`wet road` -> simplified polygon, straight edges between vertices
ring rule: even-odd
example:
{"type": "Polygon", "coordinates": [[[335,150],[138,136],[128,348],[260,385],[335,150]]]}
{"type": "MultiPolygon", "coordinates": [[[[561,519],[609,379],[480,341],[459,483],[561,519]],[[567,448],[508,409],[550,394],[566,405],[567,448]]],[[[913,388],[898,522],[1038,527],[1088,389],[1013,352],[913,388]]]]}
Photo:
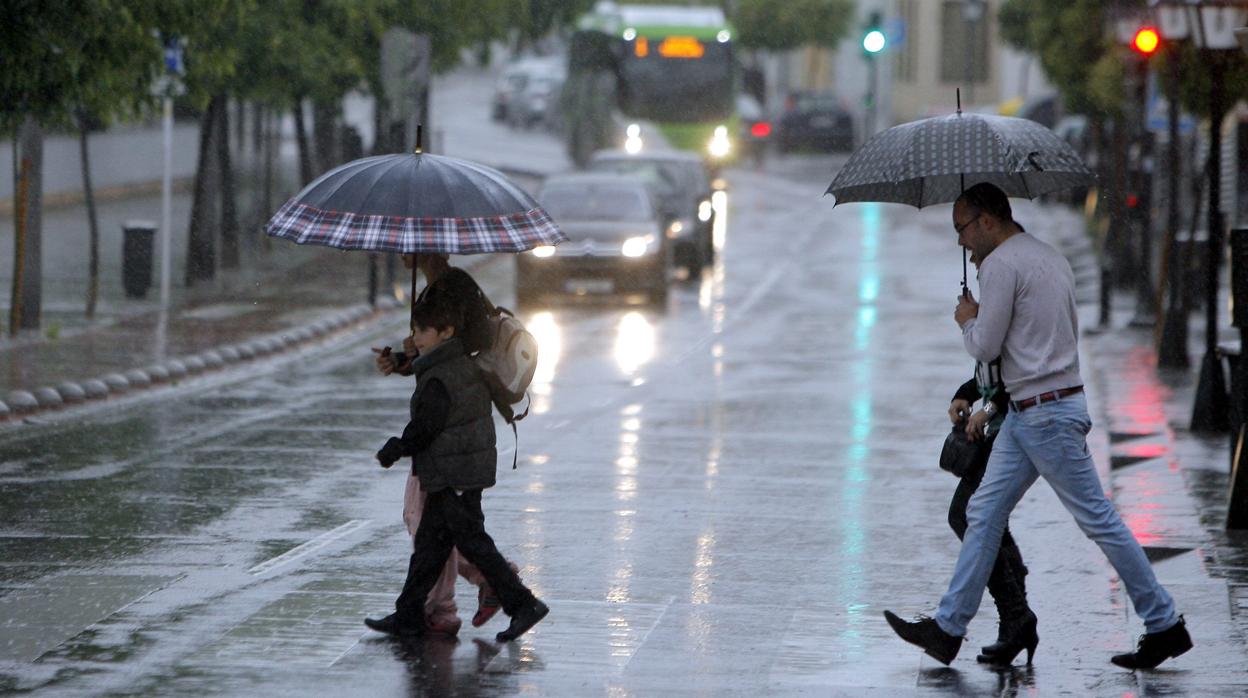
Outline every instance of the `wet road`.
{"type": "MultiPolygon", "coordinates": [[[[1139,676],[1110,667],[1108,656],[1131,645],[1139,628],[1108,566],[1043,486],[1032,489],[1011,522],[1028,564],[1042,639],[1034,668],[996,671],[974,665],[974,648],[995,638],[995,614],[988,598],[960,658],[946,670],[892,636],[879,612],[930,610],[944,588],[957,548],[944,516],[956,481],[935,467],[949,396],[972,370],[951,317],[961,269],[946,211],[860,205],[838,208],[820,196],[831,175],[802,182],[742,170],[731,174],[720,262],[699,279],[679,283],[663,310],[604,303],[567,303],[530,309],[523,316],[543,347],[531,417],[520,425],[518,470],[510,470],[512,436],[500,428],[499,484],[484,496],[489,529],[552,614],[519,642],[499,646],[492,639],[505,620],[462,630],[458,641],[399,642],[365,631],[362,617],[387,613],[402,582],[409,546],[400,518],[404,473],[378,469],[371,454],[404,424],[410,384],[375,373],[367,347],[398,342],[405,317],[249,369],[181,395],[0,436],[0,691],[45,688],[61,693],[284,695],[1009,695],[1241,695],[1243,646],[1219,645],[1210,625],[1226,620],[1186,609],[1199,649],[1157,673],[1139,676]]],[[[504,258],[480,271],[488,294],[503,305],[511,301],[512,264],[504,258]]],[[[1215,592],[1202,576],[1159,570],[1181,603],[1215,592]]],[[[475,590],[460,582],[461,617],[475,609],[475,590]]],[[[798,159],[774,165],[800,171],[827,165],[798,159]]]]}

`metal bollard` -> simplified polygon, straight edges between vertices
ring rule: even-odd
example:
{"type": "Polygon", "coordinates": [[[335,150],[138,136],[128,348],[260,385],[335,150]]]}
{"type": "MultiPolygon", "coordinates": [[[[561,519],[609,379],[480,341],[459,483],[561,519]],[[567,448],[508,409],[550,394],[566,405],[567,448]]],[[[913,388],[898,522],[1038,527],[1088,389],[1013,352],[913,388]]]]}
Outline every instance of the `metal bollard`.
{"type": "Polygon", "coordinates": [[[1248,437],[1248,422],[1240,427],[1234,451],[1229,490],[1226,526],[1227,530],[1239,530],[1248,529],[1248,455],[1245,451],[1248,446],[1245,442],[1248,437]]]}

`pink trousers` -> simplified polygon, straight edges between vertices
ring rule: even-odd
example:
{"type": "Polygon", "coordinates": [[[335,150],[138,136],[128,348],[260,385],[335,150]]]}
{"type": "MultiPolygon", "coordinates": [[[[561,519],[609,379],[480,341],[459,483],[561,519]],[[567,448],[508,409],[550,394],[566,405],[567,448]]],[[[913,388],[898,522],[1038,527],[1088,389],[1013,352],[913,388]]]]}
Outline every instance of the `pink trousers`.
{"type": "MultiPolygon", "coordinates": [[[[432,622],[448,622],[457,618],[457,606],[455,600],[455,584],[457,575],[462,576],[468,581],[478,587],[484,582],[484,578],[476,567],[461,556],[458,550],[453,550],[437,582],[426,598],[425,613],[432,622]]],[[[410,536],[414,536],[420,522],[421,514],[427,495],[420,487],[419,479],[414,475],[408,475],[404,495],[403,518],[410,536]]]]}

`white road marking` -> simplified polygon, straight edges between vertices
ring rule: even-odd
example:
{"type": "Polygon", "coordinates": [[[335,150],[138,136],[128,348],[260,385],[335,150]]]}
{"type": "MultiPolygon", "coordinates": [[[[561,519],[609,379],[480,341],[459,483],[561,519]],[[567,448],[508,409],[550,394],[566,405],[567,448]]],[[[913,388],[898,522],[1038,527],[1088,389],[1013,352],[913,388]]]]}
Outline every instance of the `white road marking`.
{"type": "Polygon", "coordinates": [[[325,547],[331,543],[345,536],[370,524],[372,520],[352,520],[336,528],[312,539],[276,557],[258,564],[247,571],[253,575],[259,575],[288,564],[307,556],[325,547]]]}

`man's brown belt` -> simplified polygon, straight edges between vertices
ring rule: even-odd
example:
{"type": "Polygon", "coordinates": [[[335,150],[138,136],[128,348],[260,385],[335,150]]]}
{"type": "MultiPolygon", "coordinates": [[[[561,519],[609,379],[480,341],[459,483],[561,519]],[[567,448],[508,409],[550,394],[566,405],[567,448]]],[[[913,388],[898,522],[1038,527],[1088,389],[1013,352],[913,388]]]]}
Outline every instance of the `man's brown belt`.
{"type": "Polygon", "coordinates": [[[1084,391],[1083,385],[1039,394],[1032,397],[1017,401],[1011,401],[1010,405],[1016,412],[1020,412],[1034,406],[1048,402],[1052,402],[1084,391]]]}

